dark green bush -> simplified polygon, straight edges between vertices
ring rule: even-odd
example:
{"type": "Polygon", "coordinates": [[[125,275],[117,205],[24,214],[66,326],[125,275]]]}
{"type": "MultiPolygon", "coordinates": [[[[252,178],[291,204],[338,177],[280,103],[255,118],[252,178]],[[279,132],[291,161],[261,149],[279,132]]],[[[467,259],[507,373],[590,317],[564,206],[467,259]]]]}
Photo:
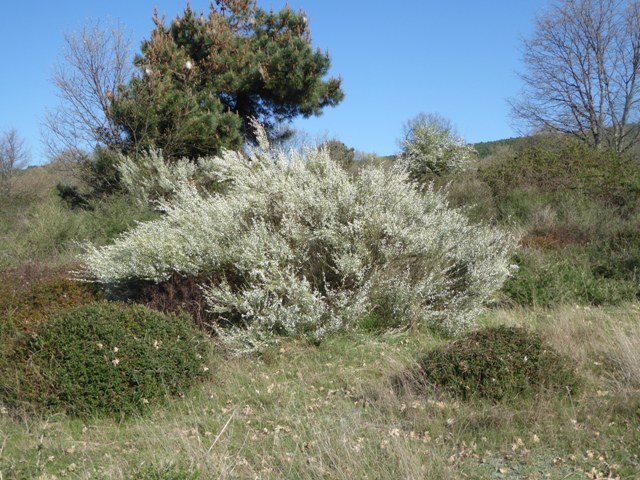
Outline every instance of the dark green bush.
{"type": "Polygon", "coordinates": [[[62,411],[75,415],[98,414],[125,415],[143,411],[145,407],[163,400],[166,394],[179,394],[204,375],[208,341],[192,327],[190,318],[162,314],[139,305],[102,302],[59,311],[40,326],[33,335],[14,343],[13,359],[17,370],[4,372],[5,375],[21,376],[21,383],[12,389],[0,390],[0,402],[12,407],[25,402],[35,410],[62,411]]]}
{"type": "Polygon", "coordinates": [[[561,393],[574,392],[580,383],[568,361],[547,344],[535,333],[523,328],[517,327],[497,326],[475,331],[428,352],[419,359],[419,383],[424,386],[434,386],[463,399],[478,398],[486,398],[495,401],[512,401],[535,396],[544,391],[555,391],[561,393]]]}
{"type": "Polygon", "coordinates": [[[93,210],[93,209],[86,195],[80,192],[77,186],[58,183],[55,188],[57,194],[71,210],[80,209],[93,210]]]}
{"type": "Polygon", "coordinates": [[[16,358],[24,358],[24,343],[29,337],[50,315],[62,309],[94,302],[100,298],[101,294],[97,286],[91,284],[76,282],[68,278],[69,274],[66,269],[52,269],[36,264],[25,264],[18,268],[0,272],[0,401],[8,396],[9,392],[13,392],[13,397],[22,387],[24,374],[16,369],[16,358]]]}
{"type": "Polygon", "coordinates": [[[340,164],[343,168],[348,169],[353,166],[355,159],[355,149],[349,147],[338,139],[332,139],[322,144],[320,148],[326,148],[331,159],[340,164]]]}
{"type": "Polygon", "coordinates": [[[95,149],[92,156],[82,164],[84,180],[89,187],[90,191],[89,196],[95,198],[106,196],[119,192],[123,189],[120,180],[120,175],[117,166],[120,158],[118,152],[112,151],[106,148],[99,147],[95,149]]]}

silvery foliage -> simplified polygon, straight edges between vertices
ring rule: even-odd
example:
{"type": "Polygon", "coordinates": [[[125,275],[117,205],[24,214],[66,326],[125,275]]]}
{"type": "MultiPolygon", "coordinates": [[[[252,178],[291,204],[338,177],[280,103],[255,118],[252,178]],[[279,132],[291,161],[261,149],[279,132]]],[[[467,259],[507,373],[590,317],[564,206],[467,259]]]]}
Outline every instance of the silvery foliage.
{"type": "Polygon", "coordinates": [[[509,261],[516,243],[509,233],[487,226],[471,224],[460,211],[449,208],[443,195],[430,189],[415,189],[406,171],[396,166],[390,172],[376,167],[363,168],[356,176],[347,174],[323,149],[310,148],[303,152],[286,152],[270,149],[263,130],[259,131],[259,145],[245,154],[229,151],[211,161],[217,171],[217,181],[229,183],[224,194],[202,192],[192,183],[178,179],[172,199],[159,202],[164,214],[161,219],[141,224],[106,247],[89,247],[84,257],[85,278],[105,283],[146,280],[161,282],[176,274],[209,278],[204,288],[208,305],[217,320],[213,327],[236,353],[263,348],[283,336],[303,336],[319,341],[332,332],[348,328],[364,315],[383,309],[402,325],[420,322],[453,334],[472,325],[484,302],[496,292],[513,269],[509,261]]]}
{"type": "Polygon", "coordinates": [[[406,123],[404,137],[400,143],[402,151],[399,157],[400,162],[414,180],[420,181],[437,176],[464,170],[468,164],[475,152],[474,148],[466,143],[464,139],[456,134],[450,121],[436,114],[421,114],[406,123]]]}
{"type": "Polygon", "coordinates": [[[194,162],[185,158],[170,163],[165,161],[160,150],[152,150],[135,157],[121,156],[117,166],[122,184],[127,191],[143,205],[154,205],[159,200],[169,200],[177,190],[178,185],[190,183],[195,185],[211,187],[219,183],[219,178],[215,158],[201,158],[194,162]]]}

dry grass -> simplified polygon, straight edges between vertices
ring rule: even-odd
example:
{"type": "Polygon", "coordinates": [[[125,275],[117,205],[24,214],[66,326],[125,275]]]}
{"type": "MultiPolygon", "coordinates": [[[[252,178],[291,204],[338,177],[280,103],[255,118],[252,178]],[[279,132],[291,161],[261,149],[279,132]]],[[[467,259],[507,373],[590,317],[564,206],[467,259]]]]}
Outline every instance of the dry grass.
{"type": "Polygon", "coordinates": [[[524,309],[502,310],[493,313],[491,323],[532,325],[556,348],[576,361],[581,371],[591,376],[593,381],[607,381],[610,385],[619,388],[640,388],[640,324],[638,320],[640,313],[640,304],[630,304],[619,307],[595,308],[586,306],[569,306],[553,309],[528,310],[524,309]]]}
{"type": "Polygon", "coordinates": [[[379,337],[355,335],[333,339],[318,347],[292,341],[266,353],[263,358],[214,358],[211,368],[215,379],[162,408],[151,406],[148,415],[123,422],[100,419],[75,419],[63,417],[12,419],[0,414],[0,469],[3,479],[42,478],[150,478],[179,479],[197,471],[201,478],[281,479],[286,478],[322,479],[525,478],[639,478],[640,394],[631,382],[623,381],[622,372],[637,372],[637,304],[612,310],[566,308],[549,311],[516,310],[491,312],[486,323],[529,324],[561,350],[575,359],[589,383],[585,393],[577,397],[538,399],[511,406],[478,401],[464,402],[432,392],[419,393],[411,389],[394,389],[392,379],[412,366],[418,352],[442,342],[425,332],[407,332],[379,337]],[[615,360],[617,350],[624,361],[601,362],[605,351],[615,360]]]}
{"type": "Polygon", "coordinates": [[[618,328],[612,332],[612,351],[611,359],[616,368],[618,374],[621,381],[640,389],[640,325],[634,325],[628,329],[618,328]]]}

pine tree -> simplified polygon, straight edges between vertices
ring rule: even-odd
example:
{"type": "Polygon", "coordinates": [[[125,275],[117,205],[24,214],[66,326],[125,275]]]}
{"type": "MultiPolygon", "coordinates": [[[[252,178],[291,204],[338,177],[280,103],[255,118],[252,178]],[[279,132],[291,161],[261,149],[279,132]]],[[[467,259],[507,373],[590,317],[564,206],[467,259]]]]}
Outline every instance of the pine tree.
{"type": "Polygon", "coordinates": [[[126,135],[127,141],[124,150],[130,153],[140,152],[153,147],[162,149],[165,158],[172,159],[183,157],[192,158],[219,153],[222,148],[239,148],[253,133],[249,120],[256,117],[270,132],[280,122],[286,122],[297,116],[319,115],[324,107],[337,105],[343,98],[340,79],[331,78],[324,80],[330,66],[329,54],[312,48],[306,15],[286,7],[278,12],[268,12],[257,7],[254,0],[217,0],[210,7],[208,16],[194,12],[190,6],[167,26],[156,12],[154,16],[155,27],[149,40],[142,42],[142,53],[135,62],[141,73],[121,89],[114,103],[114,115],[126,135]]]}

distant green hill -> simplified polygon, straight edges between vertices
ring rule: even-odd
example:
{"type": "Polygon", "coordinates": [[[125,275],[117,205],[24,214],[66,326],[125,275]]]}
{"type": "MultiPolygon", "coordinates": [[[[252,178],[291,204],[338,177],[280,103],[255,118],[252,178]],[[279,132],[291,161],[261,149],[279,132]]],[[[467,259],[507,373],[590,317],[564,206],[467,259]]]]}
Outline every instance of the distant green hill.
{"type": "Polygon", "coordinates": [[[493,154],[501,147],[516,146],[526,140],[527,137],[514,137],[493,141],[481,142],[473,144],[474,147],[478,153],[479,158],[484,158],[493,154]]]}
{"type": "MultiPolygon", "coordinates": [[[[501,147],[509,146],[514,147],[520,144],[530,137],[514,137],[492,141],[480,142],[472,144],[478,153],[478,158],[484,158],[493,154],[501,147]]],[[[396,155],[380,156],[383,161],[391,162],[396,159],[396,155]]]]}

